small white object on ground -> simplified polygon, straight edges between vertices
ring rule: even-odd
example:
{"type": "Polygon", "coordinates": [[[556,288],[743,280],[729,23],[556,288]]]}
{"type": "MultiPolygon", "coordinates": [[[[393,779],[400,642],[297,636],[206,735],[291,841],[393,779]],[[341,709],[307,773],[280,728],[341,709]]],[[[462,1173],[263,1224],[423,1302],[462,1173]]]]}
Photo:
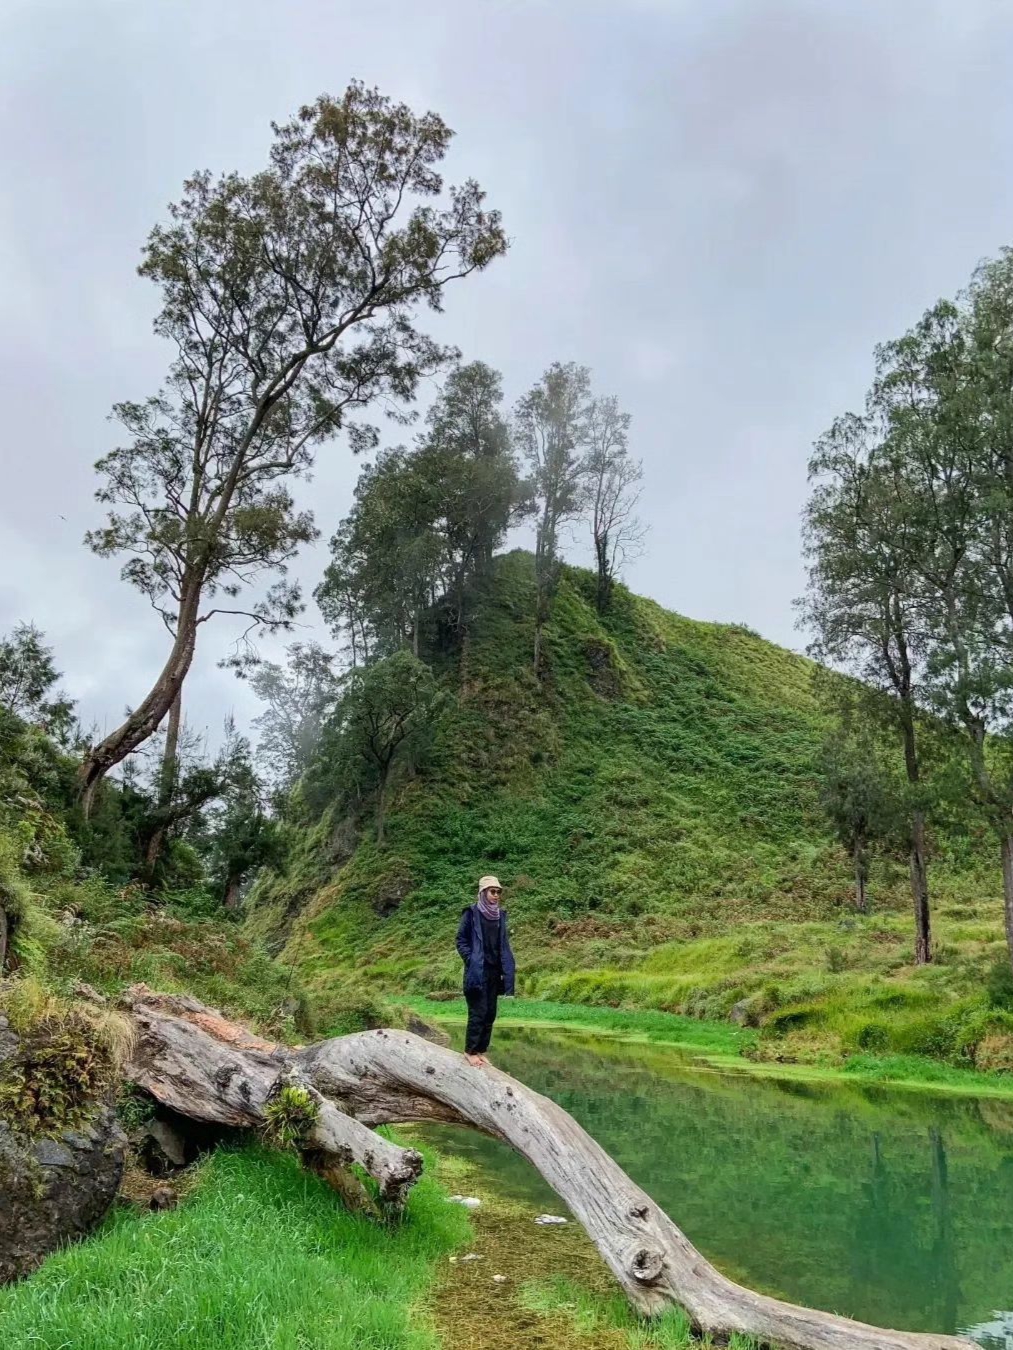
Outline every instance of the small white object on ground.
{"type": "Polygon", "coordinates": [[[507,1277],[501,1274],[497,1274],[492,1277],[493,1281],[499,1284],[507,1283],[507,1277]]]}
{"type": "Polygon", "coordinates": [[[470,1262],[484,1259],[483,1255],[476,1253],[468,1253],[459,1259],[463,1262],[470,1262]]]}
{"type": "Polygon", "coordinates": [[[480,1198],[460,1195],[453,1195],[448,1197],[448,1202],[459,1204],[469,1209],[477,1209],[482,1203],[480,1198]]]}
{"type": "Polygon", "coordinates": [[[534,1223],[545,1226],[552,1225],[566,1225],[569,1221],[564,1217],[546,1214],[543,1214],[536,1217],[534,1223]]]}

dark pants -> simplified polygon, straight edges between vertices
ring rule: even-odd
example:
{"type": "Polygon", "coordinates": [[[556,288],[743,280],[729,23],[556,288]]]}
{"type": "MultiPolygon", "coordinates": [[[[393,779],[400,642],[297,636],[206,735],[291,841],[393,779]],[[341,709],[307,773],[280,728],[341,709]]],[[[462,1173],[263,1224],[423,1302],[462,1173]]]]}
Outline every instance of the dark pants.
{"type": "Polygon", "coordinates": [[[498,970],[493,976],[487,976],[482,988],[466,991],[468,1010],[465,1048],[467,1054],[484,1054],[489,1048],[493,1026],[497,1013],[498,996],[501,982],[501,974],[498,970]]]}

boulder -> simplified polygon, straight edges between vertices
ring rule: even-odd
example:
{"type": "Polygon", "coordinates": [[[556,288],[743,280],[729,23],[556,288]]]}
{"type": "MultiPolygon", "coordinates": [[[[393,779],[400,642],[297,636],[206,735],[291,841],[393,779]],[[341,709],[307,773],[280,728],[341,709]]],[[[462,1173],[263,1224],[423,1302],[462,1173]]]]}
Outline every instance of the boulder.
{"type": "Polygon", "coordinates": [[[50,1137],[34,1138],[17,1135],[0,1118],[0,1285],[30,1274],[52,1250],[91,1231],[102,1219],[114,1199],[121,1179],[127,1141],[110,1106],[100,1104],[85,1124],[50,1137]]]}
{"type": "Polygon", "coordinates": [[[405,1028],[410,1032],[438,1045],[449,1047],[451,1043],[451,1037],[445,1030],[426,1021],[413,1012],[409,1012],[405,1028]]]}
{"type": "Polygon", "coordinates": [[[734,1024],[740,1026],[752,1025],[753,1013],[752,1009],[753,1001],[748,997],[740,1000],[733,1005],[729,1013],[729,1020],[734,1024]]]}

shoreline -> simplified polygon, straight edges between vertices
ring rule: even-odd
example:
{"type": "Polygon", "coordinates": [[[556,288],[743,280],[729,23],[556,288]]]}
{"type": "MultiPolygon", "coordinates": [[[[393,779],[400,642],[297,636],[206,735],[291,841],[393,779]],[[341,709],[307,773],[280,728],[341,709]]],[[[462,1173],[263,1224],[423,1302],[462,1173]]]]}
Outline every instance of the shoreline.
{"type": "MultiPolygon", "coordinates": [[[[1001,1076],[955,1067],[923,1057],[880,1057],[863,1054],[840,1066],[750,1060],[740,1051],[757,1040],[755,1032],[723,1023],[697,1021],[677,1014],[654,1011],[602,1008],[593,1005],[541,1003],[537,1000],[513,999],[500,1003],[498,1024],[516,1028],[582,1034],[625,1044],[669,1048],[684,1053],[693,1068],[723,1074],[819,1084],[890,1088],[957,1096],[1013,1100],[1013,1075],[1001,1076]]],[[[421,996],[393,1000],[434,1022],[456,1026],[465,1024],[467,1011],[463,998],[436,1002],[421,996]]]]}

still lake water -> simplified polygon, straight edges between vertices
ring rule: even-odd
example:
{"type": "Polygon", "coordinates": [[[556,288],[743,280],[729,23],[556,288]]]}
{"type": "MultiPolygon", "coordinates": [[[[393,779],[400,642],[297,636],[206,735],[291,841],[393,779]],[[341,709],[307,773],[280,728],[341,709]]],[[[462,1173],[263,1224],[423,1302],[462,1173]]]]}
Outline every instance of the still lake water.
{"type": "MultiPolygon", "coordinates": [[[[598,1140],[723,1272],[755,1289],[878,1324],[902,1329],[968,1333],[989,1350],[1013,1350],[1013,1290],[1013,1101],[960,1098],[869,1086],[804,1084],[701,1071],[672,1047],[633,1046],[585,1036],[500,1027],[495,1034],[496,1064],[562,1105],[598,1140]]],[[[559,1202],[534,1170],[508,1148],[468,1130],[431,1127],[425,1132],[439,1147],[467,1156],[495,1174],[503,1191],[558,1213],[559,1202]]]]}

